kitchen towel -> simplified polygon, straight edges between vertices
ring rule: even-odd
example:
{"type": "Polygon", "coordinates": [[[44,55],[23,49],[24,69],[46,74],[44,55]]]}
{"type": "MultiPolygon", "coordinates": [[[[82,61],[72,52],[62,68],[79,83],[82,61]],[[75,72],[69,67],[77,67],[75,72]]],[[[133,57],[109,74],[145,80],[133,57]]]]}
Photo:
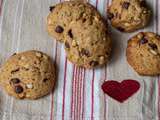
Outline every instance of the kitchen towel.
{"type": "MultiPolygon", "coordinates": [[[[128,39],[132,36],[141,31],[152,31],[160,34],[160,0],[146,0],[153,12],[152,21],[148,27],[132,33],[122,33],[116,30],[109,25],[111,36],[113,40],[113,51],[111,60],[109,64],[101,68],[88,70],[83,68],[79,68],[70,63],[66,58],[66,56],[63,45],[48,35],[46,25],[46,18],[49,12],[49,6],[62,2],[62,0],[0,0],[0,67],[8,57],[14,53],[33,49],[42,51],[48,54],[54,59],[58,69],[57,82],[56,87],[54,92],[47,96],[37,100],[18,100],[7,95],[1,88],[0,91],[0,120],[160,120],[160,83],[159,76],[151,77],[143,77],[134,72],[132,68],[126,63],[125,51],[128,39]],[[125,79],[133,79],[138,80],[141,85],[140,90],[133,96],[123,103],[119,103],[103,93],[101,86],[104,81],[111,80],[115,80],[120,81],[125,79]]],[[[104,18],[107,19],[106,13],[107,7],[111,2],[111,0],[89,0],[88,2],[95,6],[104,18]]]]}

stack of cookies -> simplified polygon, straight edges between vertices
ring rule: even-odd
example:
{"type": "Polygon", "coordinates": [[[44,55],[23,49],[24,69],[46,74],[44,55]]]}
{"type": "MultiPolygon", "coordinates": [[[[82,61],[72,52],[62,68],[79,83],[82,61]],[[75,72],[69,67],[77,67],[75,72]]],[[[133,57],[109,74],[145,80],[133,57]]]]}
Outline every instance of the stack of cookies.
{"type": "MultiPolygon", "coordinates": [[[[67,1],[50,7],[50,12],[47,18],[47,29],[49,34],[64,45],[68,60],[74,64],[80,67],[88,68],[89,69],[101,66],[108,63],[111,52],[112,45],[111,44],[111,39],[108,32],[107,23],[99,13],[93,6],[88,3],[77,1],[67,1]]],[[[44,53],[39,51],[32,50],[21,53],[12,55],[6,62],[2,67],[0,71],[0,82],[8,94],[20,99],[25,98],[32,99],[36,99],[45,95],[52,91],[54,87],[56,78],[55,73],[55,68],[52,61],[49,56],[44,53]]],[[[126,52],[127,60],[130,65],[141,75],[156,75],[160,74],[160,36],[154,33],[150,32],[140,32],[128,41],[128,46],[126,52]]],[[[132,32],[145,27],[149,22],[151,15],[151,11],[143,0],[113,0],[112,3],[108,9],[108,18],[111,22],[111,25],[122,32],[132,32]]]]}
{"type": "Polygon", "coordinates": [[[111,52],[111,40],[108,34],[106,23],[99,13],[98,13],[94,7],[87,3],[85,4],[81,2],[75,1],[71,1],[73,2],[64,2],[50,8],[51,11],[47,19],[48,33],[55,38],[63,43],[64,43],[65,48],[67,55],[67,57],[70,61],[78,66],[88,68],[92,68],[103,65],[108,62],[109,57],[111,52]]]}

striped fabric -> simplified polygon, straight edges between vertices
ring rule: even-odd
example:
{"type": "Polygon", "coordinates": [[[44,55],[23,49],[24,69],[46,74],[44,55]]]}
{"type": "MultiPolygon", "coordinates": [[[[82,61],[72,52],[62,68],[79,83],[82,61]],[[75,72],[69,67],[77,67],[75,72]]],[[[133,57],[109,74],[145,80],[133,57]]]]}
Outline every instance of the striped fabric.
{"type": "MultiPolygon", "coordinates": [[[[133,35],[141,31],[153,31],[160,34],[160,17],[160,0],[147,0],[148,3],[153,11],[152,21],[150,25],[144,29],[128,34],[119,32],[109,26],[111,32],[114,45],[113,55],[110,63],[102,68],[90,70],[76,67],[67,60],[63,45],[57,42],[46,33],[46,17],[49,12],[49,6],[64,1],[56,0],[0,0],[0,65],[13,53],[33,49],[42,51],[50,55],[54,59],[57,66],[58,73],[57,78],[57,83],[55,92],[41,99],[33,101],[27,100],[17,100],[5,94],[1,88],[0,95],[0,120],[160,120],[160,76],[152,77],[142,77],[136,74],[126,62],[125,51],[128,39],[133,35]],[[112,79],[120,81],[129,78],[139,80],[142,88],[137,93],[123,104],[117,102],[104,94],[101,89],[101,84],[106,80],[112,79]]],[[[90,0],[89,2],[96,7],[99,12],[106,18],[106,11],[107,7],[111,2],[111,0],[90,0]]]]}

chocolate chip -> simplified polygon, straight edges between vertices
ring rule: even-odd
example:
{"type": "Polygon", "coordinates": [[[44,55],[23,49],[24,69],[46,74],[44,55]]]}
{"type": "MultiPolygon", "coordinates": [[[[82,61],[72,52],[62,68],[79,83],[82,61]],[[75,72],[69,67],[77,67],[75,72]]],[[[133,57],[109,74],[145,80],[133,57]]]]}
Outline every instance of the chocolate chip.
{"type": "Polygon", "coordinates": [[[11,74],[13,74],[19,71],[19,68],[16,69],[11,71],[11,74]]]}
{"type": "Polygon", "coordinates": [[[107,51],[106,54],[108,56],[111,54],[107,51]]]}
{"type": "Polygon", "coordinates": [[[81,53],[81,55],[84,55],[88,57],[90,56],[90,54],[89,50],[82,48],[81,53]]]}
{"type": "Polygon", "coordinates": [[[151,49],[156,50],[158,49],[157,45],[153,43],[150,43],[148,44],[151,49]]]}
{"type": "Polygon", "coordinates": [[[18,53],[13,53],[12,56],[16,55],[18,53]]]}
{"type": "Polygon", "coordinates": [[[145,1],[144,0],[140,2],[140,7],[146,7],[147,6],[145,1]]]}
{"type": "Polygon", "coordinates": [[[109,12],[108,15],[108,19],[110,20],[114,18],[114,14],[109,12]]]}
{"type": "Polygon", "coordinates": [[[19,85],[17,86],[15,86],[15,92],[19,94],[23,92],[23,87],[19,85]]]}
{"type": "Polygon", "coordinates": [[[99,64],[98,61],[91,61],[90,64],[92,66],[97,66],[99,64]]]}
{"type": "MultiPolygon", "coordinates": [[[[28,71],[29,69],[30,68],[22,67],[20,68],[23,70],[28,71]]],[[[35,62],[34,63],[35,65],[35,62]]]]}
{"type": "Polygon", "coordinates": [[[46,78],[44,78],[43,81],[44,82],[48,81],[48,79],[46,78]]]}
{"type": "Polygon", "coordinates": [[[130,3],[128,2],[124,2],[122,5],[123,8],[128,9],[130,5],[130,3]]]}
{"type": "Polygon", "coordinates": [[[20,80],[17,78],[13,78],[10,80],[10,84],[16,84],[20,83],[20,80]]]}
{"type": "Polygon", "coordinates": [[[143,37],[140,41],[140,44],[144,44],[148,42],[148,40],[147,39],[143,37]]]}
{"type": "Polygon", "coordinates": [[[62,27],[59,25],[58,25],[55,30],[55,32],[60,33],[62,33],[64,31],[63,27],[62,27]]]}
{"type": "Polygon", "coordinates": [[[66,48],[70,48],[70,46],[68,42],[65,42],[65,46],[66,48]]]}
{"type": "Polygon", "coordinates": [[[68,31],[68,35],[71,37],[69,38],[73,38],[72,30],[71,29],[68,31]]]}
{"type": "Polygon", "coordinates": [[[82,18],[82,23],[86,22],[86,18],[84,18],[83,20],[82,18]]]}
{"type": "Polygon", "coordinates": [[[55,7],[56,6],[50,6],[49,9],[51,13],[55,7]]]}
{"type": "Polygon", "coordinates": [[[118,30],[122,32],[126,31],[125,30],[125,29],[121,27],[117,27],[118,30]]]}

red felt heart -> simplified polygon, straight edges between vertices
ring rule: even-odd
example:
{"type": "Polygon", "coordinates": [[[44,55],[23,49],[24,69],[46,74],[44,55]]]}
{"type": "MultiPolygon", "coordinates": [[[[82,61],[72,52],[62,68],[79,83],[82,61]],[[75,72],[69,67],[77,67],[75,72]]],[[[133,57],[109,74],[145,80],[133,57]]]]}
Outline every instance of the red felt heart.
{"type": "Polygon", "coordinates": [[[134,80],[123,80],[122,82],[118,82],[113,80],[109,80],[109,81],[104,82],[102,86],[102,88],[104,92],[105,93],[116,100],[122,103],[123,102],[126,100],[139,90],[140,86],[139,82],[138,82],[134,80]]]}

